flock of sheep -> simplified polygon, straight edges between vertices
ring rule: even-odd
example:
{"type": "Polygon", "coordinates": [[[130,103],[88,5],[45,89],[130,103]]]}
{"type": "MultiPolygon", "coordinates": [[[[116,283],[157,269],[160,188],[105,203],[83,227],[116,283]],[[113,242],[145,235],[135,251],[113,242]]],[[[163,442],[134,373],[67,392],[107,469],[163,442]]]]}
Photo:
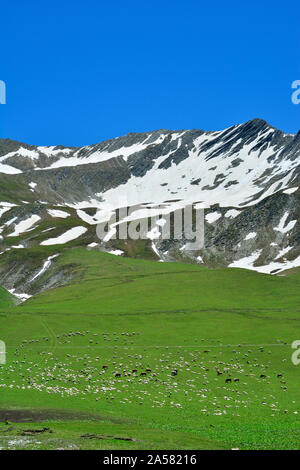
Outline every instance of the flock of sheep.
{"type": "Polygon", "coordinates": [[[70,395],[86,400],[91,399],[95,401],[95,409],[101,408],[101,403],[105,402],[106,406],[117,402],[125,406],[149,405],[153,408],[167,407],[181,409],[192,408],[207,415],[225,415],[239,416],[242,410],[252,405],[268,407],[273,416],[277,412],[295,412],[295,403],[291,402],[290,410],[283,410],[273,394],[274,386],[270,388],[270,381],[277,380],[276,387],[278,392],[283,393],[288,390],[286,380],[281,372],[269,374],[272,351],[264,351],[263,347],[258,347],[254,350],[241,345],[234,348],[223,348],[220,341],[210,342],[210,346],[206,349],[200,345],[191,347],[187,346],[145,347],[134,342],[140,336],[137,332],[113,333],[82,331],[69,331],[51,338],[47,337],[25,340],[15,349],[13,358],[0,368],[0,388],[19,390],[34,390],[44,394],[56,394],[67,399],[70,395]],[[261,396],[254,384],[259,382],[262,394],[261,396]]]}

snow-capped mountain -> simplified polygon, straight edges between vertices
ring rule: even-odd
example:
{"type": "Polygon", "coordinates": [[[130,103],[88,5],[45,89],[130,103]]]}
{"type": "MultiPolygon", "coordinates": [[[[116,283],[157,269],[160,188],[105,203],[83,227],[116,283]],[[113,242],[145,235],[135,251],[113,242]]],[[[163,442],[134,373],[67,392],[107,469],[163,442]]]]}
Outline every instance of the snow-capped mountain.
{"type": "Polygon", "coordinates": [[[223,131],[207,132],[200,130],[176,131],[161,130],[147,133],[132,134],[81,148],[50,147],[32,146],[5,139],[0,140],[0,226],[2,239],[0,249],[0,283],[13,289],[22,285],[25,291],[34,292],[36,280],[55,262],[48,258],[40,261],[40,266],[34,266],[31,282],[22,274],[24,268],[20,267],[18,277],[10,272],[11,265],[15,271],[20,256],[11,256],[22,249],[34,250],[39,246],[58,246],[64,249],[77,244],[89,246],[89,249],[105,249],[114,253],[135,254],[134,250],[126,248],[126,242],[118,240],[101,243],[96,234],[96,225],[108,219],[116,209],[125,206],[156,207],[163,202],[170,212],[189,204],[201,204],[205,209],[205,247],[198,252],[188,252],[185,240],[173,240],[150,239],[146,242],[148,252],[161,261],[182,260],[214,266],[244,267],[267,273],[278,273],[300,265],[299,208],[299,182],[300,132],[296,135],[286,134],[272,127],[262,120],[255,119],[244,124],[234,126],[223,131]]]}

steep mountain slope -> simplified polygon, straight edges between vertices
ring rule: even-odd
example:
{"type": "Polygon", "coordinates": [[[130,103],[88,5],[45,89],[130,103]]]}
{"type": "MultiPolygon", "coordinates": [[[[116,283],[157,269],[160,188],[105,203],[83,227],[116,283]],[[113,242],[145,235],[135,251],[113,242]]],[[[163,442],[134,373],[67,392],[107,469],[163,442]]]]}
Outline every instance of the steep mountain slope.
{"type": "Polygon", "coordinates": [[[92,250],[99,249],[129,256],[158,259],[164,261],[178,260],[211,266],[225,266],[241,267],[274,274],[300,266],[299,219],[299,176],[300,134],[288,135],[270,126],[264,121],[257,119],[219,132],[205,132],[201,130],[179,131],[174,132],[165,130],[139,134],[133,134],[81,148],[37,147],[4,139],[0,140],[0,227],[2,239],[0,249],[0,283],[23,298],[46,289],[68,283],[74,274],[72,264],[55,269],[57,258],[64,250],[77,246],[85,246],[92,250]],[[194,209],[205,208],[205,247],[196,251],[190,251],[185,236],[178,240],[173,236],[166,240],[161,240],[158,222],[155,230],[146,231],[146,240],[114,240],[109,235],[104,242],[98,239],[96,229],[97,223],[112,222],[118,209],[124,207],[140,207],[132,218],[139,221],[147,216],[146,207],[158,214],[163,203],[164,215],[192,204],[194,209]]]}

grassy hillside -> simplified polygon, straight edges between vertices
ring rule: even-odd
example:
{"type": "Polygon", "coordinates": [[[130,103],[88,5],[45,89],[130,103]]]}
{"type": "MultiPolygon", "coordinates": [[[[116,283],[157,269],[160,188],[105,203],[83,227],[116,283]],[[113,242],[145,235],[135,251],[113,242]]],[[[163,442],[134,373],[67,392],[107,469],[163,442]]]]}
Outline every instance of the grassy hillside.
{"type": "Polygon", "coordinates": [[[7,344],[7,364],[0,369],[0,417],[14,423],[10,426],[0,424],[0,447],[9,447],[6,436],[27,435],[26,440],[13,447],[39,448],[172,449],[233,448],[258,449],[299,448],[300,437],[299,414],[299,369],[291,361],[291,343],[298,338],[299,319],[299,276],[273,277],[236,269],[212,270],[191,265],[161,263],[124,258],[76,248],[63,252],[56,260],[56,267],[72,265],[76,280],[72,284],[40,294],[18,307],[1,310],[1,337],[7,344]],[[48,427],[53,431],[40,434],[36,437],[25,433],[31,419],[30,429],[48,427]]]}
{"type": "Polygon", "coordinates": [[[203,309],[257,309],[261,310],[295,308],[299,297],[300,277],[276,277],[239,269],[209,269],[193,265],[178,263],[162,263],[118,257],[104,253],[79,248],[66,251],[56,262],[57,270],[61,266],[72,265],[78,280],[67,286],[51,290],[36,296],[21,307],[22,311],[36,312],[91,313],[111,314],[116,313],[135,313],[146,312],[203,309]]]}
{"type": "Polygon", "coordinates": [[[14,304],[14,297],[6,290],[0,286],[0,310],[8,308],[13,306],[14,304]]]}

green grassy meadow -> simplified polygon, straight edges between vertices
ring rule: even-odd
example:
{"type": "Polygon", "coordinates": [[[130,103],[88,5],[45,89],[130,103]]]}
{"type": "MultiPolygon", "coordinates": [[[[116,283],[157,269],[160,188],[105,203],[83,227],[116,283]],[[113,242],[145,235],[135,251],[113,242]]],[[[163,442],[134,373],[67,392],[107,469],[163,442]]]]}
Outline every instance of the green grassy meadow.
{"type": "Polygon", "coordinates": [[[13,297],[11,294],[1,287],[0,288],[0,308],[7,308],[11,307],[14,303],[13,301],[13,297]]]}
{"type": "MultiPolygon", "coordinates": [[[[300,338],[299,272],[287,276],[270,276],[239,269],[212,269],[181,263],[162,263],[115,256],[93,250],[75,247],[62,252],[55,262],[57,266],[69,266],[74,276],[73,281],[66,286],[44,292],[17,306],[13,305],[12,297],[4,291],[0,291],[1,340],[6,342],[8,362],[0,367],[0,448],[53,449],[61,448],[90,449],[298,449],[300,440],[299,402],[300,366],[293,365],[291,343],[300,338]]],[[[54,253],[54,247],[42,247],[45,256],[54,253]]]]}

